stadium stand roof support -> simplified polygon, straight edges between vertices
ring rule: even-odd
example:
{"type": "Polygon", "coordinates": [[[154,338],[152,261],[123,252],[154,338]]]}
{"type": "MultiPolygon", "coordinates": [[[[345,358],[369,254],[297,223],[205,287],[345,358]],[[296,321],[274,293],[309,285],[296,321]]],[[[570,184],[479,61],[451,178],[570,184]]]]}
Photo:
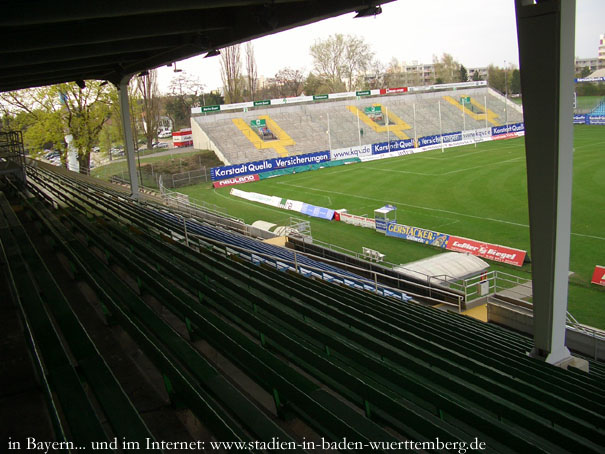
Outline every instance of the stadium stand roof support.
{"type": "Polygon", "coordinates": [[[127,75],[122,78],[118,86],[119,94],[119,100],[121,112],[121,118],[124,135],[128,170],[131,186],[131,197],[137,199],[139,198],[139,185],[137,173],[137,168],[135,162],[135,155],[133,135],[131,124],[130,113],[128,90],[128,84],[133,75],[127,75]]]}
{"type": "Polygon", "coordinates": [[[525,135],[531,248],[533,258],[532,265],[534,319],[534,347],[530,355],[552,364],[560,364],[572,359],[565,343],[565,330],[568,290],[568,279],[570,244],[573,141],[573,80],[574,74],[575,0],[515,0],[525,127],[525,135]]]}

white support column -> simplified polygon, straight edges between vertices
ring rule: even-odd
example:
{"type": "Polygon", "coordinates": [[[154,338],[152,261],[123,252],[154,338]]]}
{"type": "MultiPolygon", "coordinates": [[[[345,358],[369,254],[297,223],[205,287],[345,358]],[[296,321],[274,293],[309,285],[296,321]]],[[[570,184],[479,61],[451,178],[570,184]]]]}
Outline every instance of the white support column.
{"type": "Polygon", "coordinates": [[[536,2],[532,0],[515,0],[517,23],[524,116],[531,244],[534,318],[534,347],[530,355],[552,364],[558,364],[570,359],[570,354],[565,345],[566,313],[567,309],[571,214],[573,139],[573,84],[574,70],[575,0],[556,0],[536,2]]]}
{"type": "Polygon", "coordinates": [[[128,170],[131,186],[131,197],[138,200],[140,195],[139,190],[139,185],[136,165],[135,160],[135,154],[133,138],[131,127],[128,90],[128,84],[132,76],[131,74],[122,78],[118,87],[123,130],[124,131],[125,149],[127,158],[128,170]]]}

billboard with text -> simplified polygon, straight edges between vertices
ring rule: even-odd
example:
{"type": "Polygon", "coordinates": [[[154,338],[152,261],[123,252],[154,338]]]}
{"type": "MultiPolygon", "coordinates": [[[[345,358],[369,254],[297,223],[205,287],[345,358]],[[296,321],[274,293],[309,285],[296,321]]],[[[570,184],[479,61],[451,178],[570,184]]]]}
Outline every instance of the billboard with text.
{"type": "Polygon", "coordinates": [[[478,241],[466,238],[450,235],[448,242],[447,241],[446,249],[459,252],[466,252],[476,256],[491,260],[522,267],[526,255],[526,251],[488,243],[478,241]]]}
{"type": "Polygon", "coordinates": [[[227,166],[215,167],[211,169],[211,178],[213,181],[225,179],[233,177],[252,174],[297,166],[313,164],[330,161],[330,151],[321,151],[321,152],[290,156],[251,162],[227,166]]]}

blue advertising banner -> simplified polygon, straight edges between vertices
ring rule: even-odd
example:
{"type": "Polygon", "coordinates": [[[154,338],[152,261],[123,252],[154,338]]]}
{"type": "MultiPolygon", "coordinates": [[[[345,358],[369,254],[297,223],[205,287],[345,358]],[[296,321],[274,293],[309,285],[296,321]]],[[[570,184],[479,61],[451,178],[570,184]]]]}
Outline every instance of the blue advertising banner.
{"type": "Polygon", "coordinates": [[[585,124],[587,121],[587,115],[583,114],[574,114],[573,119],[573,123],[576,124],[585,124]]]}
{"type": "Polygon", "coordinates": [[[437,135],[426,136],[418,138],[418,146],[421,147],[435,145],[443,143],[450,143],[460,141],[462,140],[462,131],[453,132],[441,135],[437,134],[437,135]]]}
{"type": "Polygon", "coordinates": [[[330,161],[330,151],[322,151],[308,154],[285,157],[245,163],[227,166],[215,167],[211,169],[211,179],[214,181],[244,175],[255,174],[278,169],[310,164],[315,164],[323,162],[330,161]]]}
{"type": "Polygon", "coordinates": [[[317,217],[323,219],[331,220],[334,216],[334,210],[328,209],[329,208],[320,207],[303,203],[302,206],[301,213],[314,217],[317,217]]]}
{"type": "Polygon", "coordinates": [[[375,230],[379,232],[386,232],[387,224],[386,220],[384,219],[379,218],[375,218],[375,230]]]}
{"type": "Polygon", "coordinates": [[[524,124],[522,123],[514,123],[516,124],[512,124],[501,126],[496,126],[492,127],[492,136],[502,135],[503,134],[519,132],[524,131],[524,124]]]}
{"type": "Polygon", "coordinates": [[[575,81],[576,83],[587,82],[605,82],[605,77],[589,77],[587,78],[576,78],[575,81]]]}
{"type": "Polygon", "coordinates": [[[391,140],[389,148],[389,142],[384,142],[372,144],[372,155],[376,155],[384,153],[403,150],[407,149],[414,148],[414,139],[404,139],[402,140],[391,140]]]}
{"type": "Polygon", "coordinates": [[[448,143],[460,141],[462,140],[462,133],[463,132],[459,131],[458,132],[454,132],[443,134],[443,141],[444,143],[448,143]]]}
{"type": "Polygon", "coordinates": [[[586,124],[593,125],[605,125],[605,116],[603,115],[587,115],[586,118],[586,124]]]}
{"type": "Polygon", "coordinates": [[[418,140],[418,146],[420,147],[432,145],[436,145],[441,143],[441,136],[439,135],[430,135],[432,136],[428,136],[420,137],[418,140]]]}
{"type": "Polygon", "coordinates": [[[403,225],[392,222],[387,224],[386,235],[401,238],[408,240],[443,248],[446,247],[449,235],[429,230],[411,226],[403,225]]]}

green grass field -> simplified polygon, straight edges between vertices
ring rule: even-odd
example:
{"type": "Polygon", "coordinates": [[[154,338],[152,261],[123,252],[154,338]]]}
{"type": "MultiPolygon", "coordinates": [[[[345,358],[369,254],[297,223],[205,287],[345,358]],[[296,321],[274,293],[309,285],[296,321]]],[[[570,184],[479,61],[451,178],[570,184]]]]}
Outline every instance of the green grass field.
{"type": "MultiPolygon", "coordinates": [[[[239,189],[297,200],[334,209],[346,208],[352,214],[373,216],[373,210],[387,203],[397,205],[397,222],[530,251],[524,143],[522,139],[488,142],[474,146],[446,149],[444,153],[439,150],[401,157],[296,174],[242,185],[239,189]]],[[[575,130],[574,181],[570,270],[575,273],[570,280],[569,310],[580,322],[605,329],[605,290],[589,283],[595,264],[605,264],[605,211],[599,197],[605,193],[605,128],[577,126],[575,130]]],[[[310,218],[314,238],[359,252],[364,245],[386,254],[386,260],[396,264],[409,262],[441,252],[437,249],[407,241],[383,236],[373,231],[336,222],[310,218]]],[[[230,188],[213,190],[206,184],[179,189],[193,198],[215,204],[249,223],[260,219],[286,225],[295,213],[246,201],[229,195],[230,188]]],[[[530,278],[530,264],[520,268],[492,263],[490,268],[530,278]]]]}

